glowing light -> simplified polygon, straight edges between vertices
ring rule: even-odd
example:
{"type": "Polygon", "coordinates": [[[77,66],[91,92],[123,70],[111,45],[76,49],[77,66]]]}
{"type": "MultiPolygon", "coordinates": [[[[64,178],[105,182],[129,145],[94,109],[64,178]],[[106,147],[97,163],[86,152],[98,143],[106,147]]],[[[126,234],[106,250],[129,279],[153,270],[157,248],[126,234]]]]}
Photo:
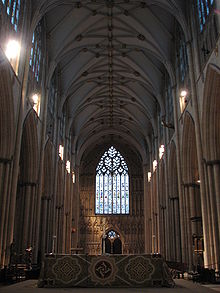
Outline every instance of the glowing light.
{"type": "Polygon", "coordinates": [[[70,174],[70,163],[69,159],[66,163],[66,169],[69,174],[70,174]]]}
{"type": "Polygon", "coordinates": [[[75,183],[75,172],[73,170],[72,175],[72,182],[75,183]]]}
{"type": "Polygon", "coordinates": [[[62,145],[59,145],[59,155],[61,159],[62,160],[63,160],[64,148],[62,145]]]}
{"type": "Polygon", "coordinates": [[[197,183],[200,184],[201,180],[200,182],[200,178],[199,180],[198,178],[197,183]]]}
{"type": "Polygon", "coordinates": [[[182,90],[180,93],[180,97],[186,97],[187,95],[187,91],[186,90],[182,90]]]}
{"type": "Polygon", "coordinates": [[[151,176],[152,176],[151,172],[148,172],[148,182],[152,181],[151,180],[151,176]]]}
{"type": "Polygon", "coordinates": [[[39,117],[40,109],[40,98],[38,94],[33,94],[32,97],[33,108],[38,115],[39,117]]]}
{"type": "Polygon", "coordinates": [[[156,170],[157,166],[157,160],[154,160],[153,163],[153,172],[156,170]]]}
{"type": "Polygon", "coordinates": [[[164,145],[161,145],[159,149],[159,158],[161,159],[164,153],[165,149],[164,145]]]}
{"type": "Polygon", "coordinates": [[[20,52],[20,47],[19,43],[15,40],[10,40],[7,45],[5,55],[6,53],[6,55],[9,60],[16,59],[18,56],[20,52]]]}
{"type": "Polygon", "coordinates": [[[182,89],[184,90],[181,90],[179,99],[180,101],[180,105],[181,113],[183,112],[186,106],[188,101],[187,97],[188,95],[188,91],[186,89],[182,89]]]}

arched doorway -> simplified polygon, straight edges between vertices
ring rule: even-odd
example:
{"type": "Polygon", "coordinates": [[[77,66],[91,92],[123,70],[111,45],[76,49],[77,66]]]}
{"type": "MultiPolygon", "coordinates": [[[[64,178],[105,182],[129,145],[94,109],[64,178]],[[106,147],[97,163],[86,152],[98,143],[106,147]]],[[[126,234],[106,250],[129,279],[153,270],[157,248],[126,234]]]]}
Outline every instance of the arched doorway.
{"type": "Polygon", "coordinates": [[[122,254],[122,243],[121,238],[119,233],[114,230],[109,230],[105,235],[104,239],[101,241],[104,241],[105,245],[105,246],[103,245],[103,253],[114,254],[122,254]],[[105,247],[105,250],[104,248],[105,247]]]}

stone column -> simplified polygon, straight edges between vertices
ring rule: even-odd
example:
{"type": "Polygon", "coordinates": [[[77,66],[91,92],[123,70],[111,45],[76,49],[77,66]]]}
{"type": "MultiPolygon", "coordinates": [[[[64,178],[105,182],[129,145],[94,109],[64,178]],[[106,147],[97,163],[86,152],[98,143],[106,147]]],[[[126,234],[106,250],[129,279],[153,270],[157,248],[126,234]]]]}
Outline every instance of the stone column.
{"type": "Polygon", "coordinates": [[[148,236],[149,234],[147,233],[148,229],[147,220],[148,219],[147,212],[147,207],[148,203],[147,198],[148,195],[147,192],[148,178],[147,165],[145,165],[147,164],[143,165],[143,169],[144,191],[144,229],[145,245],[145,253],[149,252],[148,251],[148,236]]]}
{"type": "MultiPolygon", "coordinates": [[[[7,203],[9,195],[8,192],[10,180],[10,160],[5,161],[5,160],[0,159],[0,179],[1,177],[0,188],[1,193],[0,200],[0,252],[3,252],[3,255],[4,255],[3,246],[3,240],[8,238],[7,237],[6,235],[7,231],[6,220],[7,203]]],[[[0,253],[0,265],[2,266],[4,265],[4,261],[2,261],[2,258],[0,253]]],[[[3,257],[4,260],[4,256],[3,256],[3,257]]]]}
{"type": "Polygon", "coordinates": [[[173,102],[174,112],[174,123],[176,135],[176,152],[177,158],[176,156],[177,168],[178,184],[179,202],[180,222],[181,232],[180,230],[181,236],[181,242],[182,246],[181,255],[181,262],[185,263],[186,261],[186,252],[184,248],[185,248],[186,242],[185,233],[184,210],[183,199],[182,178],[182,169],[181,160],[180,135],[179,131],[178,110],[178,104],[179,100],[177,96],[176,90],[176,86],[175,83],[172,87],[173,102]]]}
{"type": "Polygon", "coordinates": [[[42,261],[44,259],[44,255],[46,251],[46,240],[47,234],[46,236],[47,227],[46,229],[47,221],[47,206],[48,202],[47,199],[47,195],[46,197],[45,195],[41,197],[41,240],[40,238],[41,242],[40,246],[41,252],[41,257],[42,261]]]}
{"type": "Polygon", "coordinates": [[[193,269],[193,254],[192,237],[192,228],[191,224],[190,209],[189,190],[189,186],[187,185],[188,186],[184,186],[184,191],[185,189],[184,195],[185,193],[185,199],[186,215],[186,219],[187,227],[186,225],[187,237],[187,251],[188,257],[189,271],[192,271],[193,269]]]}
{"type": "Polygon", "coordinates": [[[220,264],[218,264],[219,258],[219,232],[217,223],[218,219],[216,201],[216,195],[215,190],[213,169],[213,165],[207,165],[208,174],[209,188],[210,194],[209,192],[210,198],[210,205],[211,209],[210,211],[212,226],[211,224],[212,231],[211,229],[212,235],[212,237],[213,241],[211,247],[212,254],[213,256],[211,264],[211,267],[214,268],[220,264]]]}
{"type": "MultiPolygon", "coordinates": [[[[220,161],[217,162],[219,163],[214,164],[213,169],[214,167],[214,176],[215,192],[216,204],[217,214],[218,232],[218,239],[219,243],[217,244],[220,244],[220,161]]],[[[220,261],[219,248],[218,250],[217,261],[217,265],[215,267],[216,271],[220,272],[220,261]]]]}
{"type": "Polygon", "coordinates": [[[199,110],[198,103],[196,88],[195,78],[194,73],[194,64],[192,52],[192,46],[191,41],[187,41],[187,49],[189,65],[189,74],[191,82],[191,95],[194,113],[195,130],[196,140],[196,147],[197,151],[198,165],[200,180],[200,189],[201,201],[202,221],[203,225],[204,245],[204,263],[206,267],[208,264],[208,251],[207,247],[209,242],[208,237],[207,228],[208,230],[207,213],[206,197],[205,188],[205,180],[203,164],[203,157],[202,142],[200,124],[199,110]]]}

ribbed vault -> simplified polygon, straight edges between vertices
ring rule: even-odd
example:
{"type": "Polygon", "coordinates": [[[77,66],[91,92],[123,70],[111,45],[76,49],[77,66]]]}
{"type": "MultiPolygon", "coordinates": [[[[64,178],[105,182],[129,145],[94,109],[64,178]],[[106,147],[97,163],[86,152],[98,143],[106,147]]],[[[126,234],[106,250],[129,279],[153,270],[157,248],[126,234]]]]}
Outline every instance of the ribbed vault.
{"type": "Polygon", "coordinates": [[[48,84],[55,70],[58,70],[60,78],[60,93],[59,114],[65,109],[68,120],[67,132],[71,133],[74,138],[75,153],[78,154],[85,145],[89,146],[94,143],[94,135],[97,139],[106,134],[111,134],[120,140],[121,138],[133,144],[137,144],[145,162],[148,142],[152,133],[157,134],[157,113],[164,115],[165,103],[163,95],[164,79],[165,74],[169,75],[172,84],[175,84],[173,68],[174,42],[174,31],[177,24],[181,26],[187,39],[187,34],[185,30],[184,13],[185,1],[175,0],[160,0],[156,1],[148,0],[97,0],[59,1],[51,0],[49,1],[35,1],[33,30],[38,21],[44,16],[47,35],[47,41],[50,71],[48,77],[48,84]]]}

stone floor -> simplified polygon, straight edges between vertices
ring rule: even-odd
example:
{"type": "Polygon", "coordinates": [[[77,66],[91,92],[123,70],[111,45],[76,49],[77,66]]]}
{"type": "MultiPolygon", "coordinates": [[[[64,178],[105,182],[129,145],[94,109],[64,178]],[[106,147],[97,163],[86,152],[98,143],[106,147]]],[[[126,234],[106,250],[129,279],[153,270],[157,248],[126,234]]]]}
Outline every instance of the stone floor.
{"type": "Polygon", "coordinates": [[[188,293],[192,292],[205,293],[209,293],[220,292],[220,285],[201,285],[191,282],[193,281],[181,280],[175,280],[176,286],[173,288],[116,288],[105,288],[107,289],[99,288],[101,289],[93,288],[54,288],[56,289],[48,288],[37,288],[37,280],[26,280],[28,281],[21,282],[13,285],[7,286],[0,286],[0,293],[59,293],[65,293],[69,292],[74,293],[129,293],[159,293],[163,292],[180,293],[188,293]]]}

